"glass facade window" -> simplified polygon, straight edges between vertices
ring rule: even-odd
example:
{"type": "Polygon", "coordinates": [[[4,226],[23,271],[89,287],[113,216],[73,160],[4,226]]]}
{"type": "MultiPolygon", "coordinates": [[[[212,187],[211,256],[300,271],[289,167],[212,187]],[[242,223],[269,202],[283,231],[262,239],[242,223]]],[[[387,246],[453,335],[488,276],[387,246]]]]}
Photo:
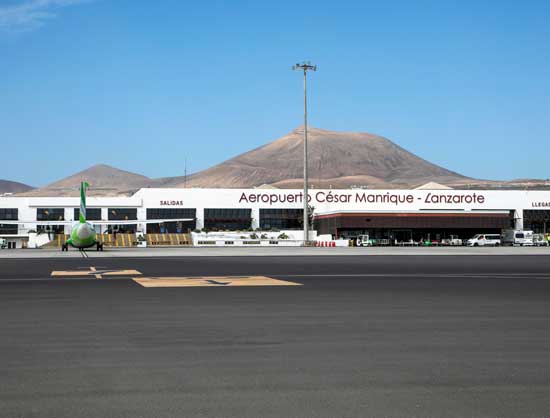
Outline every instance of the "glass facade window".
{"type": "Polygon", "coordinates": [[[550,210],[523,210],[524,225],[524,229],[528,230],[532,230],[536,233],[550,233],[550,210]]]}
{"type": "Polygon", "coordinates": [[[16,208],[0,208],[0,220],[18,220],[18,209],[16,208]]]}
{"type": "Polygon", "coordinates": [[[64,208],[37,208],[37,221],[64,221],[64,208]]]}
{"type": "Polygon", "coordinates": [[[8,220],[13,221],[18,220],[18,208],[0,208],[0,230],[0,234],[4,234],[15,235],[18,233],[18,225],[14,225],[2,224],[1,220],[8,220]]]}
{"type": "Polygon", "coordinates": [[[273,229],[282,230],[298,230],[303,228],[303,209],[260,209],[260,228],[263,230],[269,230],[273,229]]]}
{"type": "MultiPolygon", "coordinates": [[[[133,220],[137,220],[137,208],[108,208],[108,220],[116,221],[133,220]]],[[[126,225],[109,225],[107,228],[107,233],[135,233],[137,229],[137,224],[128,224],[126,225]]]]}
{"type": "Polygon", "coordinates": [[[18,232],[18,225],[2,224],[0,220],[0,235],[5,235],[9,234],[12,235],[16,235],[18,232]]]}
{"type": "Polygon", "coordinates": [[[196,218],[196,209],[192,208],[148,208],[147,211],[147,219],[163,219],[186,218],[196,218]]]}
{"type": "Polygon", "coordinates": [[[36,229],[38,233],[44,233],[63,234],[65,233],[65,229],[63,225],[37,225],[36,229]]]}
{"type": "Polygon", "coordinates": [[[229,230],[241,230],[250,229],[252,220],[251,217],[251,209],[207,208],[204,211],[204,226],[206,229],[229,230]]]}
{"type": "Polygon", "coordinates": [[[159,219],[159,224],[147,224],[147,233],[185,233],[196,228],[196,209],[192,208],[149,208],[147,211],[147,219],[150,220],[159,219]],[[162,222],[162,219],[174,219],[176,218],[187,218],[192,219],[192,221],[180,222],[162,222]]]}
{"type": "MultiPolygon", "coordinates": [[[[86,218],[87,220],[96,221],[101,220],[101,209],[99,208],[86,208],[86,218]]],[[[76,221],[79,220],[80,209],[75,207],[74,212],[74,218],[72,218],[76,221]]]]}
{"type": "Polygon", "coordinates": [[[137,208],[108,208],[108,220],[137,220],[137,208]]]}

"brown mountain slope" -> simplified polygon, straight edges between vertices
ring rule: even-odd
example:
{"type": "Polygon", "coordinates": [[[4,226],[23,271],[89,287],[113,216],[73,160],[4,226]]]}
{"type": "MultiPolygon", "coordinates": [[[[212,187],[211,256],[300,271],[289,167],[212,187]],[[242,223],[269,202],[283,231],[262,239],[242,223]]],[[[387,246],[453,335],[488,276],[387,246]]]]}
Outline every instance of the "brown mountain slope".
{"type": "MultiPolygon", "coordinates": [[[[365,185],[397,187],[431,181],[442,183],[456,182],[467,178],[426,161],[407,151],[385,138],[367,133],[341,132],[309,128],[308,133],[310,179],[312,184],[320,183],[324,186],[345,187],[365,185]]],[[[201,172],[188,176],[187,187],[252,187],[264,184],[273,184],[282,188],[296,187],[300,184],[303,173],[303,128],[298,128],[280,139],[240,155],[201,172]]],[[[182,187],[182,177],[162,179],[162,185],[167,186],[182,187]]]]}
{"type": "Polygon", "coordinates": [[[129,194],[143,187],[149,186],[152,182],[148,177],[119,169],[103,164],[98,164],[82,171],[41,188],[30,191],[18,195],[31,196],[79,196],[80,181],[86,181],[90,184],[89,195],[94,196],[119,195],[129,194]]]}
{"type": "Polygon", "coordinates": [[[1,180],[0,178],[0,194],[9,193],[16,193],[25,192],[33,189],[33,187],[27,185],[22,183],[6,180],[1,180]]]}

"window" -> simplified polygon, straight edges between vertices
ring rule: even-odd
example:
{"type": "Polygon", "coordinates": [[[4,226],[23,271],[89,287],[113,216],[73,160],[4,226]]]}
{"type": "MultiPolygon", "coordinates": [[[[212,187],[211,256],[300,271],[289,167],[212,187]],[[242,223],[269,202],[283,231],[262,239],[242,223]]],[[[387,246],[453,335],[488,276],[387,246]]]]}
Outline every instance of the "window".
{"type": "Polygon", "coordinates": [[[137,208],[108,208],[108,220],[137,220],[137,208]]]}
{"type": "Polygon", "coordinates": [[[18,232],[18,225],[14,225],[2,224],[1,220],[18,220],[18,208],[0,208],[0,230],[0,234],[5,234],[16,235],[18,232]]]}
{"type": "Polygon", "coordinates": [[[265,230],[276,229],[280,230],[285,229],[301,229],[303,226],[303,209],[260,209],[260,229],[265,230]]]}
{"type": "MultiPolygon", "coordinates": [[[[89,220],[94,221],[101,220],[101,209],[99,208],[86,208],[86,219],[89,220]]],[[[72,218],[76,221],[79,220],[80,209],[75,207],[74,212],[74,218],[72,218]]]]}
{"type": "Polygon", "coordinates": [[[37,208],[37,221],[64,221],[64,208],[37,208]]]}
{"type": "Polygon", "coordinates": [[[185,233],[196,228],[196,209],[192,208],[151,208],[147,210],[147,220],[157,219],[159,220],[159,224],[147,224],[147,233],[185,233]],[[176,219],[178,218],[185,218],[192,219],[191,221],[179,222],[162,222],[162,219],[176,219]]]}
{"type": "MultiPolygon", "coordinates": [[[[108,208],[108,220],[114,221],[137,220],[137,208],[108,208]]],[[[108,225],[107,229],[107,233],[111,234],[116,232],[121,233],[135,233],[137,229],[137,224],[126,224],[124,225],[108,225]]]]}
{"type": "MultiPolygon", "coordinates": [[[[64,221],[64,208],[37,208],[37,221],[64,221]]],[[[63,234],[65,229],[63,225],[37,225],[37,232],[41,233],[45,232],[57,234],[63,234]]]]}
{"type": "Polygon", "coordinates": [[[147,210],[147,219],[163,219],[186,218],[190,218],[194,219],[196,216],[196,209],[192,208],[151,208],[147,210]]]}
{"type": "Polygon", "coordinates": [[[204,210],[204,225],[206,229],[238,230],[243,230],[251,227],[251,209],[241,209],[219,208],[208,208],[204,210]]]}
{"type": "Polygon", "coordinates": [[[550,210],[523,210],[524,224],[524,229],[532,230],[536,233],[546,233],[550,232],[550,210]]]}
{"type": "Polygon", "coordinates": [[[4,224],[1,223],[1,220],[0,223],[0,235],[5,235],[9,234],[12,235],[16,235],[18,232],[18,225],[4,224]]]}
{"type": "Polygon", "coordinates": [[[65,233],[65,229],[63,225],[37,225],[36,229],[38,233],[44,233],[63,234],[65,233]]]}
{"type": "Polygon", "coordinates": [[[18,220],[18,209],[16,208],[0,208],[0,220],[18,220]]]}

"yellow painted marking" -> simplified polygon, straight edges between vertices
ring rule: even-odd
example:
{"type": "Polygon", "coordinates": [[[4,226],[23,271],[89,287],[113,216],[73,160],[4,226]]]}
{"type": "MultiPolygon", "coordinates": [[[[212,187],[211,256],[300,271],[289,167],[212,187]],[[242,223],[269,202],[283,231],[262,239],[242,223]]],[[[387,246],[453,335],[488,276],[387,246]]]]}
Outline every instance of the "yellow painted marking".
{"type": "Polygon", "coordinates": [[[90,267],[90,270],[61,271],[52,271],[51,274],[52,277],[74,277],[89,276],[93,276],[97,279],[101,279],[103,275],[104,276],[130,276],[141,275],[142,273],[138,271],[133,269],[119,270],[104,270],[106,271],[98,270],[94,267],[90,267]]]}
{"type": "Polygon", "coordinates": [[[303,284],[262,276],[217,276],[215,277],[206,276],[202,277],[161,277],[133,278],[134,281],[144,287],[152,288],[175,287],[219,287],[252,286],[300,286],[303,284]]]}
{"type": "Polygon", "coordinates": [[[107,276],[115,276],[117,275],[130,276],[138,274],[136,275],[141,275],[142,273],[136,270],[133,270],[129,269],[127,270],[123,270],[111,271],[103,273],[101,273],[102,275],[107,276]]]}

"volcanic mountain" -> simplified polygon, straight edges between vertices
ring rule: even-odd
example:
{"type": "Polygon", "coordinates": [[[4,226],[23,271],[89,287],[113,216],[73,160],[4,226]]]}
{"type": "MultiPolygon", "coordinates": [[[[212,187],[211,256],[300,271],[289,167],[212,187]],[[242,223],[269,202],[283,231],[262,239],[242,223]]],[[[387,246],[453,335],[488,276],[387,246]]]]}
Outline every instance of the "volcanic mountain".
{"type": "MultiPolygon", "coordinates": [[[[316,187],[325,187],[346,188],[352,186],[387,187],[408,187],[431,181],[445,184],[467,181],[466,177],[433,164],[405,150],[386,138],[368,133],[338,132],[308,127],[308,152],[310,183],[316,187]]],[[[213,167],[187,177],[187,187],[249,188],[266,184],[282,188],[302,187],[303,179],[303,128],[298,128],[281,138],[253,150],[237,156],[213,167]]],[[[157,184],[166,187],[183,187],[183,177],[175,177],[156,180],[157,184]]]]}
{"type": "Polygon", "coordinates": [[[22,183],[6,180],[1,180],[0,178],[0,195],[6,193],[16,193],[25,192],[33,189],[33,187],[27,185],[22,183]]]}
{"type": "MultiPolygon", "coordinates": [[[[549,181],[537,180],[505,182],[472,179],[431,163],[407,151],[386,138],[368,133],[338,132],[309,127],[308,132],[310,185],[316,188],[344,188],[355,187],[382,188],[412,188],[431,181],[457,188],[497,189],[516,188],[550,188],[549,181]]],[[[88,193],[92,196],[130,195],[142,187],[186,187],[245,188],[262,186],[284,188],[301,188],[303,183],[303,128],[298,128],[283,137],[210,168],[188,176],[168,177],[155,179],[102,164],[95,165],[85,170],[42,188],[18,194],[25,196],[78,196],[78,188],[81,181],[88,181],[91,186],[88,193]]]]}
{"type": "Polygon", "coordinates": [[[41,188],[32,190],[28,192],[20,194],[27,196],[78,196],[80,183],[85,180],[90,183],[89,195],[93,196],[124,195],[133,193],[140,188],[149,186],[152,182],[148,177],[138,174],[122,170],[103,164],[98,164],[82,171],[41,188]]]}

